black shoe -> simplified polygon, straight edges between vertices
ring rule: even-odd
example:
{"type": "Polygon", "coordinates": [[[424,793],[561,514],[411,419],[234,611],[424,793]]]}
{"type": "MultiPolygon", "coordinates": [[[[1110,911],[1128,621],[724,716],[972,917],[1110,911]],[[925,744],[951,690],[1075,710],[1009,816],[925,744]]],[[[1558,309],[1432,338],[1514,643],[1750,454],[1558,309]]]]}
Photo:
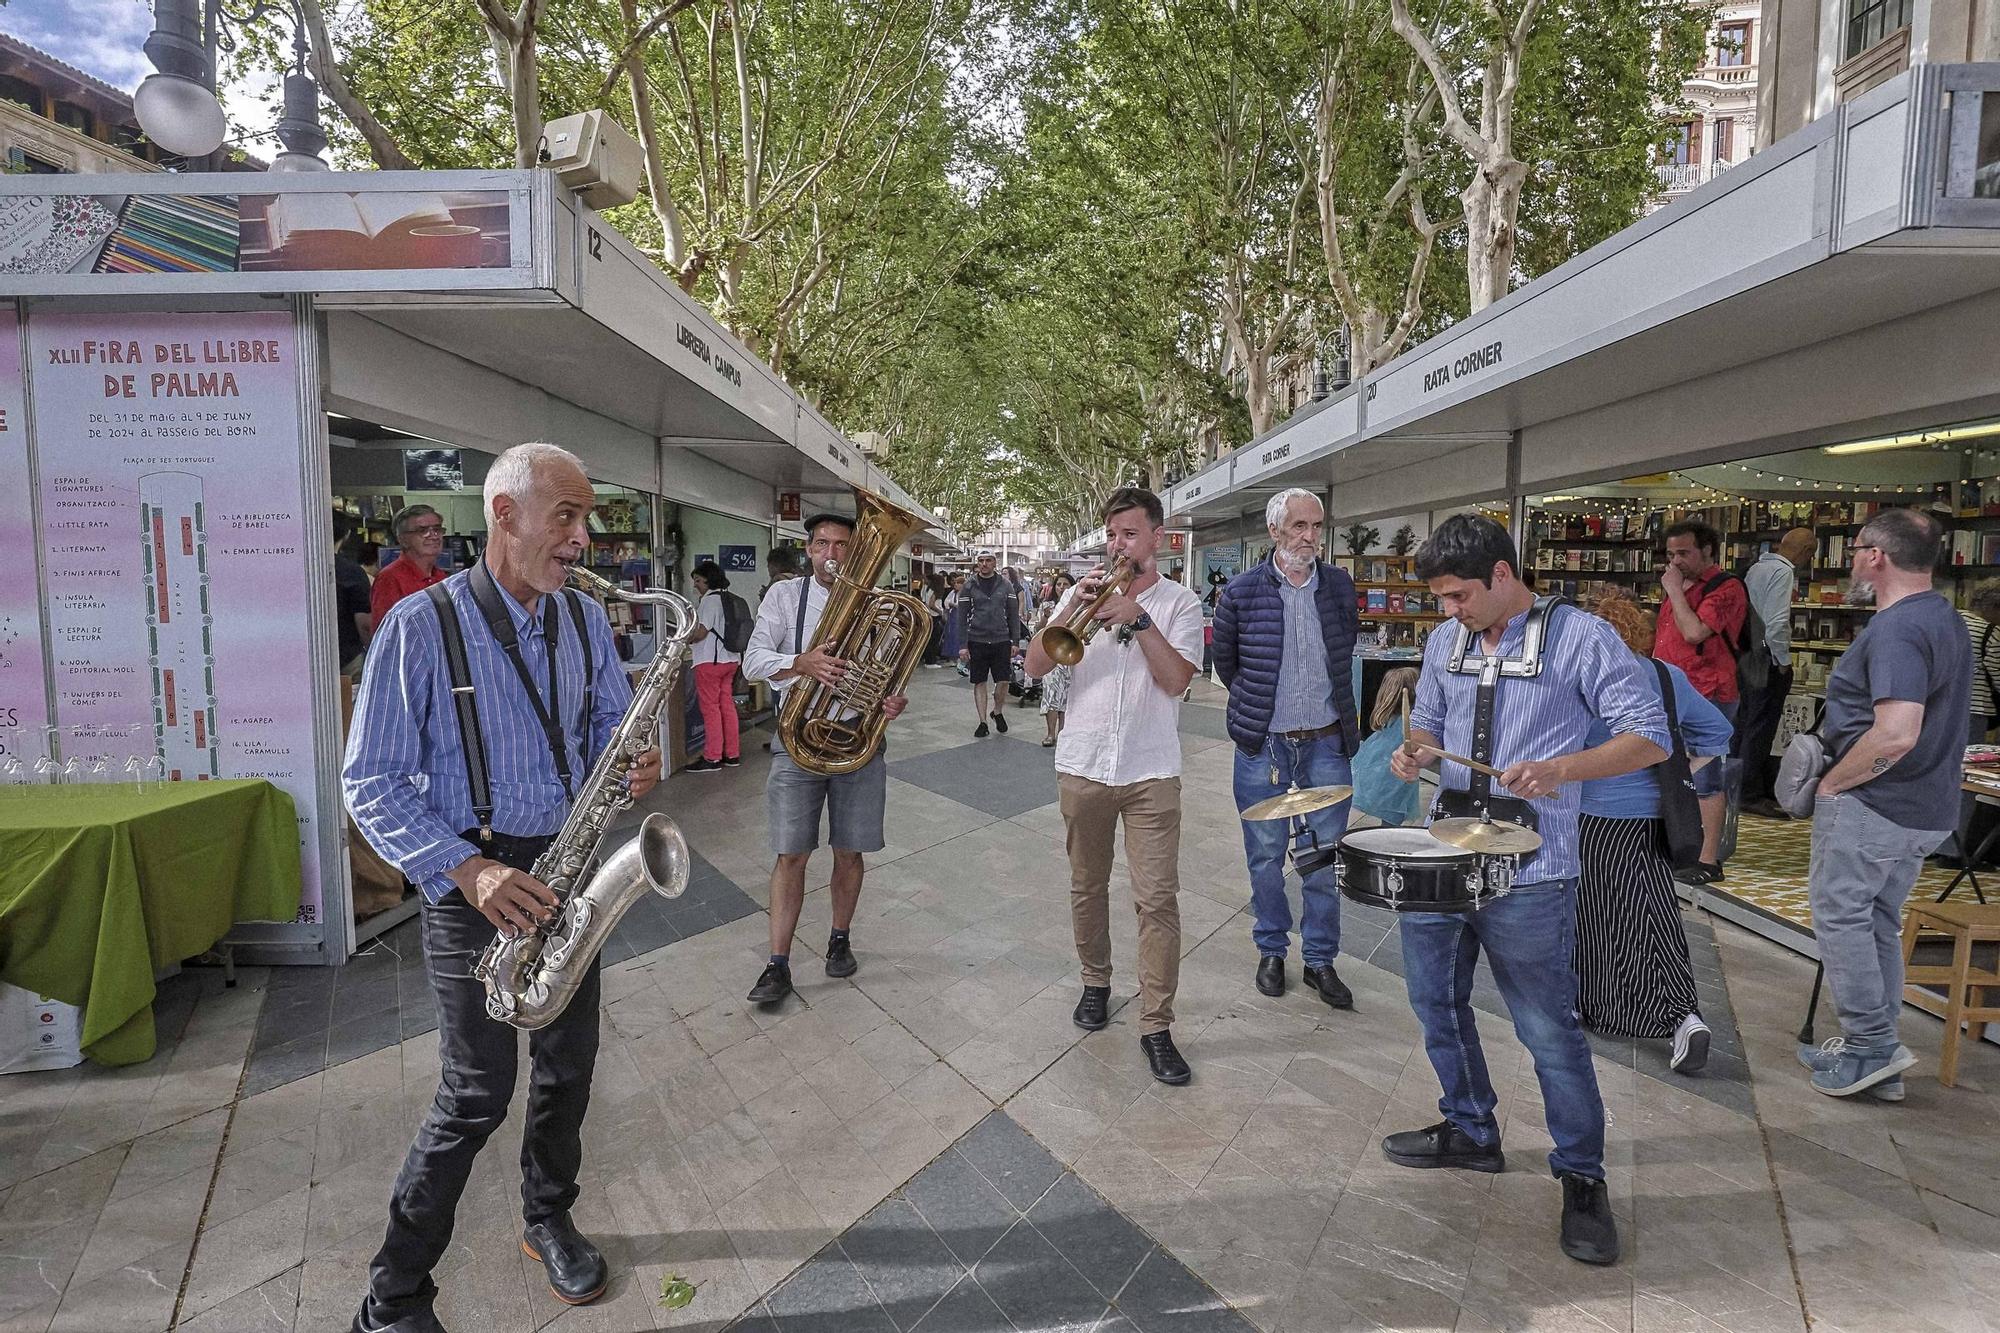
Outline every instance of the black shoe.
{"type": "Polygon", "coordinates": [[[1192,1071],[1175,1046],[1170,1031],[1163,1031],[1140,1037],[1140,1043],[1147,1057],[1153,1077],[1163,1083],[1177,1086],[1189,1083],[1192,1071]]]}
{"type": "Polygon", "coordinates": [[[991,715],[994,725],[998,732],[1004,734],[1010,729],[1003,712],[996,710],[991,715]]]}
{"type": "Polygon", "coordinates": [[[1608,1191],[1605,1181],[1565,1172],[1557,1175],[1562,1184],[1564,1201],[1560,1233],[1561,1248],[1568,1257],[1581,1262],[1598,1265],[1614,1264],[1619,1257],[1620,1249],[1615,1220],[1608,1201],[1608,1191]]]}
{"type": "Polygon", "coordinates": [[[700,773],[721,771],[722,765],[720,761],[711,761],[701,758],[684,765],[683,772],[700,773]]]}
{"type": "Polygon", "coordinates": [[[990,729],[986,722],[981,722],[976,728],[974,734],[975,738],[987,738],[990,734],[990,729]]]}
{"type": "Polygon", "coordinates": [[[1255,977],[1256,988],[1262,994],[1269,997],[1279,997],[1285,993],[1287,986],[1284,967],[1284,959],[1280,957],[1262,957],[1257,967],[1255,977]]]}
{"type": "Polygon", "coordinates": [[[373,1323],[367,1315],[365,1299],[362,1310],[358,1311],[351,1325],[351,1333],[448,1333],[432,1311],[428,1310],[403,1316],[391,1324],[373,1323]]]}
{"type": "Polygon", "coordinates": [[[1703,877],[1702,883],[1715,883],[1723,881],[1725,877],[1723,867],[1720,863],[1700,862],[1697,868],[1703,877]]]}
{"type": "Polygon", "coordinates": [[[1395,1164],[1415,1168],[1460,1168],[1489,1173],[1504,1171],[1504,1156],[1498,1141],[1489,1146],[1482,1146],[1448,1120],[1420,1130],[1401,1132],[1385,1136],[1382,1144],[1385,1157],[1395,1164]]]}
{"type": "Polygon", "coordinates": [[[834,978],[844,978],[854,975],[859,968],[852,952],[850,942],[846,939],[834,939],[830,937],[825,955],[825,971],[827,976],[834,978]]]}
{"type": "Polygon", "coordinates": [[[543,1262],[552,1294],[561,1302],[573,1306],[587,1304],[602,1295],[607,1285],[608,1271],[603,1255],[593,1243],[574,1228],[567,1216],[560,1214],[544,1222],[531,1225],[524,1230],[521,1245],[524,1254],[543,1262]]]}
{"type": "Polygon", "coordinates": [[[1698,862],[1695,866],[1687,869],[1676,871],[1675,878],[1684,883],[1699,885],[1715,882],[1721,878],[1721,866],[1710,863],[1698,862]]]}
{"type": "Polygon", "coordinates": [[[1766,819],[1787,821],[1792,818],[1774,799],[1766,797],[1746,803],[1741,808],[1743,813],[1766,819]]]}
{"type": "Polygon", "coordinates": [[[1091,1031],[1103,1030],[1108,1024],[1108,999],[1111,988],[1085,985],[1082,989],[1082,994],[1073,1012],[1073,1022],[1080,1028],[1091,1031]]]}
{"type": "Polygon", "coordinates": [[[771,963],[764,969],[755,985],[746,998],[751,1002],[759,1004],[771,1004],[780,1001],[793,992],[793,986],[788,964],[771,963]]]}
{"type": "Polygon", "coordinates": [[[740,756],[736,757],[725,757],[721,762],[723,767],[729,768],[740,767],[742,762],[740,756]]]}
{"type": "Polygon", "coordinates": [[[1317,993],[1331,1008],[1350,1011],[1353,1007],[1352,991],[1338,977],[1334,967],[1330,964],[1322,968],[1306,967],[1302,969],[1302,977],[1306,986],[1317,993]]]}

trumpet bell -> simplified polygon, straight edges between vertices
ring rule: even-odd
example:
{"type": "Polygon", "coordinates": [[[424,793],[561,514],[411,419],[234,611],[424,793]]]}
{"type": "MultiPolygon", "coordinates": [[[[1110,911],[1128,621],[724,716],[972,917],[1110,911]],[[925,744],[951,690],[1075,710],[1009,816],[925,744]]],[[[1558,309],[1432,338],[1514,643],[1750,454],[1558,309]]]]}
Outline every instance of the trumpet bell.
{"type": "Polygon", "coordinates": [[[1073,666],[1080,662],[1084,656],[1086,645],[1079,635],[1060,625],[1046,628],[1040,636],[1040,646],[1050,659],[1060,665],[1073,666]]]}

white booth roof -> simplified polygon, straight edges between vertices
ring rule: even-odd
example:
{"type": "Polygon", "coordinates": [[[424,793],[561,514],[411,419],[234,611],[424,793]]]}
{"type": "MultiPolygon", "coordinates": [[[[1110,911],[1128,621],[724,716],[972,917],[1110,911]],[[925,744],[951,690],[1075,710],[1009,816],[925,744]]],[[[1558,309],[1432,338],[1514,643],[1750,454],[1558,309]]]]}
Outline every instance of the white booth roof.
{"type": "Polygon", "coordinates": [[[2000,64],[1914,67],[1402,356],[1170,489],[1164,498],[1171,521],[1198,524],[1237,520],[1289,485],[1332,492],[1335,518],[1346,522],[1847,439],[1863,433],[1994,415],[2000,408],[2000,163],[1979,160],[1982,107],[2000,104],[2000,64]]]}
{"type": "Polygon", "coordinates": [[[921,507],[672,280],[545,170],[0,177],[0,241],[81,231],[89,249],[39,243],[0,273],[0,297],[88,298],[181,305],[208,299],[312,298],[327,326],[324,380],[328,407],[416,433],[494,449],[525,439],[550,438],[575,449],[608,481],[737,510],[769,511],[774,487],[811,496],[803,508],[839,507],[854,486],[871,490],[924,516],[933,539],[950,539],[949,525],[921,507]]]}

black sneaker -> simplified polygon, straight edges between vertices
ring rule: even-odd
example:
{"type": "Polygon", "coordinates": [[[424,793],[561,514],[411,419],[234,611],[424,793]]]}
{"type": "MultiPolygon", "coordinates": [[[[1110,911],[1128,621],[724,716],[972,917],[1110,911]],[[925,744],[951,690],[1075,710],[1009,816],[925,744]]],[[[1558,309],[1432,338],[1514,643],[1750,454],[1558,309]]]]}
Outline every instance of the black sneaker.
{"type": "Polygon", "coordinates": [[[1080,1028],[1091,1031],[1101,1030],[1108,1025],[1108,999],[1110,991],[1109,986],[1099,987],[1085,985],[1082,989],[1082,994],[1073,1012],[1073,1022],[1080,1028]]]}
{"type": "Polygon", "coordinates": [[[974,734],[975,738],[987,738],[990,734],[990,728],[984,721],[976,727],[974,734]]]}
{"type": "Polygon", "coordinates": [[[740,767],[742,762],[740,756],[736,757],[725,757],[721,762],[723,767],[731,768],[740,767]]]}
{"type": "Polygon", "coordinates": [[[1153,1077],[1162,1083],[1175,1086],[1184,1085],[1191,1080],[1191,1069],[1174,1044],[1170,1031],[1164,1030],[1140,1037],[1140,1043],[1147,1058],[1153,1077]]]}
{"type": "Polygon", "coordinates": [[[994,725],[998,732],[1004,734],[1010,729],[1003,712],[995,710],[991,715],[994,725]]]}
{"type": "Polygon", "coordinates": [[[1603,1181],[1564,1171],[1557,1175],[1562,1184],[1564,1200],[1560,1232],[1560,1247],[1568,1257],[1581,1262],[1597,1265],[1611,1265],[1619,1259],[1620,1248],[1615,1219],[1609,1206],[1607,1185],[1603,1181]]]}
{"type": "Polygon", "coordinates": [[[1421,1130],[1401,1132],[1385,1136],[1382,1143],[1385,1158],[1398,1165],[1414,1168],[1460,1168],[1489,1173],[1504,1171],[1504,1156],[1499,1142],[1483,1146],[1447,1120],[1421,1130]]]}
{"type": "Polygon", "coordinates": [[[1350,990],[1337,975],[1334,968],[1330,964],[1322,968],[1306,967],[1302,968],[1302,977],[1306,986],[1315,992],[1332,1008],[1350,1011],[1353,1007],[1353,997],[1350,990]]]}
{"type": "Polygon", "coordinates": [[[719,772],[723,765],[718,761],[712,761],[702,758],[688,763],[684,768],[683,772],[696,773],[719,772]]]}
{"type": "Polygon", "coordinates": [[[830,938],[825,952],[825,971],[827,976],[833,978],[844,978],[854,975],[858,969],[858,964],[854,957],[849,940],[830,938]]]}
{"type": "Polygon", "coordinates": [[[771,963],[763,970],[756,984],[746,997],[751,1002],[759,1004],[774,1004],[794,992],[788,964],[771,963]]]}

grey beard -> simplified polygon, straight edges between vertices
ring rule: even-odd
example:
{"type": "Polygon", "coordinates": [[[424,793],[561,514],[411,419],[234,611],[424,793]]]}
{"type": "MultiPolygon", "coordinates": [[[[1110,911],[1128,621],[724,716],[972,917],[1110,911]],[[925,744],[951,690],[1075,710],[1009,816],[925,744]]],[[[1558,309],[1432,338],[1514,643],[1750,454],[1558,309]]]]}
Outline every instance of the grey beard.
{"type": "Polygon", "coordinates": [[[1874,606],[1876,599],[1875,590],[1872,584],[1857,581],[1853,582],[1842,600],[1844,604],[1850,606],[1874,606]]]}
{"type": "Polygon", "coordinates": [[[1274,558],[1278,565],[1288,574],[1302,571],[1310,567],[1314,560],[1316,553],[1309,551],[1294,552],[1281,547],[1274,550],[1274,558]]]}

